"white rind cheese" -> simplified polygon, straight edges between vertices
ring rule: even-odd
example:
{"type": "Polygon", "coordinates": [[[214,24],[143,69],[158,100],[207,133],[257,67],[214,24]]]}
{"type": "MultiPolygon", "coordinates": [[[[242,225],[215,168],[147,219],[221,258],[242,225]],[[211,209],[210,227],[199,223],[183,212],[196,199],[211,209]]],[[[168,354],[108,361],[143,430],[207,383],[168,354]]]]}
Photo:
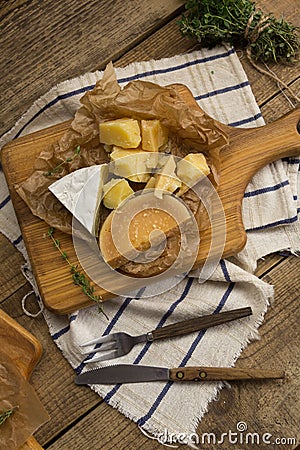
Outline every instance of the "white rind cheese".
{"type": "Polygon", "coordinates": [[[102,198],[103,186],[106,182],[108,177],[108,164],[96,165],[79,169],[67,175],[51,184],[48,188],[57,198],[73,215],[92,235],[97,235],[99,222],[99,209],[102,198]]]}

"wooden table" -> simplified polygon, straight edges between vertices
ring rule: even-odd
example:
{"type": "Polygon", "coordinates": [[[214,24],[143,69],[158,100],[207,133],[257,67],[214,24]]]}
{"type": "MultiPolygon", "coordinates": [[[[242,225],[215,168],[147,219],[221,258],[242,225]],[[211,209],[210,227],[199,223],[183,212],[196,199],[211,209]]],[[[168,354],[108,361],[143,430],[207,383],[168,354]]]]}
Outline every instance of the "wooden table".
{"type": "MultiPolygon", "coordinates": [[[[45,2],[41,0],[9,0],[1,2],[1,96],[0,114],[1,134],[10,129],[37,98],[59,82],[96,69],[103,69],[111,59],[116,66],[124,66],[133,61],[172,56],[196,48],[195,42],[181,36],[177,22],[184,8],[184,2],[179,0],[152,1],[136,0],[110,0],[103,2],[94,0],[45,2]]],[[[275,302],[270,308],[260,329],[261,340],[251,343],[243,353],[237,365],[246,361],[251,366],[268,366],[275,358],[279,366],[286,369],[289,379],[276,391],[264,384],[232,384],[231,389],[223,389],[218,400],[210,404],[208,411],[198,427],[198,433],[221,433],[236,430],[237,421],[245,422],[249,430],[284,438],[279,445],[249,445],[244,448],[293,449],[297,444],[288,444],[288,438],[299,438],[299,378],[300,341],[299,337],[300,309],[298,305],[300,261],[296,256],[275,254],[269,256],[259,263],[257,275],[275,286],[275,302]]],[[[39,339],[44,349],[42,358],[32,375],[31,383],[52,418],[34,435],[42,446],[50,450],[90,449],[163,449],[162,445],[144,436],[135,424],[108,405],[87,387],[75,386],[73,370],[51,339],[43,317],[33,318],[24,315],[21,306],[21,298],[32,289],[21,273],[22,256],[6,238],[0,234],[1,282],[0,307],[39,339]]],[[[266,122],[272,122],[291,109],[290,103],[271,79],[257,73],[250,65],[241,51],[240,57],[249,79],[255,96],[266,122]]],[[[267,12],[272,11],[278,16],[284,13],[285,18],[300,26],[299,1],[263,0],[257,2],[267,12]]],[[[299,95],[300,86],[299,64],[293,67],[269,66],[299,95]]],[[[34,312],[38,308],[32,294],[26,305],[34,312]]],[[[219,448],[227,448],[225,444],[219,448]]]]}

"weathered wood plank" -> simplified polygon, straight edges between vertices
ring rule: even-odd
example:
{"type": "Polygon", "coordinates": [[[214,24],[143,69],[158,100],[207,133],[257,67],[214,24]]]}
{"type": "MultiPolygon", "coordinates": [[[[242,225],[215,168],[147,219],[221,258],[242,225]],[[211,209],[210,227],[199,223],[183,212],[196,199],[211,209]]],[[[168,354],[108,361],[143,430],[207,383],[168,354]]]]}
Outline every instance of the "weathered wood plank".
{"type": "MultiPolygon", "coordinates": [[[[104,403],[102,403],[86,417],[75,425],[46,449],[53,450],[69,449],[73,448],[75,441],[78,449],[85,450],[98,449],[113,450],[135,450],[139,449],[148,450],[162,450],[166,448],[156,440],[153,440],[145,436],[133,422],[123,416],[116,410],[104,403]]],[[[177,449],[187,449],[187,446],[179,445],[177,449]]]]}
{"type": "Polygon", "coordinates": [[[0,271],[1,286],[0,295],[0,304],[13,293],[26,284],[26,280],[23,275],[21,271],[21,267],[24,263],[24,259],[20,252],[11,244],[7,238],[0,233],[0,262],[1,260],[0,271]]]}
{"type": "MultiPolygon", "coordinates": [[[[293,109],[293,105],[297,106],[296,105],[295,101],[288,96],[288,97],[283,93],[279,91],[274,96],[266,105],[262,104],[261,107],[261,111],[265,121],[267,122],[272,122],[283,115],[287,113],[293,109]],[[292,101],[292,104],[289,102],[292,101]]],[[[299,95],[300,91],[300,78],[293,82],[290,86],[293,90],[293,91],[299,95]]],[[[300,65],[297,66],[300,67],[300,65]]]]}
{"type": "Polygon", "coordinates": [[[8,4],[5,12],[0,9],[0,22],[2,20],[2,29],[0,37],[0,64],[2,68],[2,91],[0,107],[0,124],[1,134],[8,130],[33,102],[59,82],[79,75],[85,72],[103,68],[106,63],[117,58],[153,32],[181,9],[184,2],[180,0],[159,1],[133,0],[126,2],[119,0],[110,0],[103,2],[92,0],[81,1],[69,0],[66,8],[65,2],[43,2],[39,0],[32,1],[19,4],[11,3],[10,14],[4,14],[8,9],[8,4]]]}
{"type": "Polygon", "coordinates": [[[275,266],[279,264],[283,261],[284,257],[277,253],[273,253],[275,254],[268,255],[262,259],[258,261],[257,266],[255,273],[256,276],[261,278],[275,266]]]}

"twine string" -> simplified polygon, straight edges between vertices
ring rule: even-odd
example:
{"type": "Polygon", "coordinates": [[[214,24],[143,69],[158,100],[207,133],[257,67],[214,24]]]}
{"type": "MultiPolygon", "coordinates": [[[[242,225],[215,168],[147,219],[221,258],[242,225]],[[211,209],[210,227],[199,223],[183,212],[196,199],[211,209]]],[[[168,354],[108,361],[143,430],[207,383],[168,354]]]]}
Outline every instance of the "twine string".
{"type": "Polygon", "coordinates": [[[248,43],[246,50],[246,55],[248,60],[254,68],[263,74],[271,78],[288,91],[293,98],[300,104],[300,99],[286,83],[282,80],[273,72],[265,69],[258,65],[253,59],[252,54],[252,50],[251,45],[256,42],[259,37],[263,31],[271,25],[271,22],[269,22],[270,17],[262,14],[259,20],[253,29],[251,31],[251,26],[254,20],[255,12],[253,11],[249,18],[244,32],[244,36],[248,43]]]}

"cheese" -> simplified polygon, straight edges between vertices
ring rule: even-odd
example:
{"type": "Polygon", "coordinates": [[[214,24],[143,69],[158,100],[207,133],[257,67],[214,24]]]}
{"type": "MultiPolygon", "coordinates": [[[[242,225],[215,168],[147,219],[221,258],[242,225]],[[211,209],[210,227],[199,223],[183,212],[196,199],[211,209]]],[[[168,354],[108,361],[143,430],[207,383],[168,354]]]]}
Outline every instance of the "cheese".
{"type": "Polygon", "coordinates": [[[124,118],[103,122],[99,124],[99,139],[101,143],[108,145],[116,145],[125,148],[137,148],[141,141],[141,136],[140,129],[138,121],[130,118],[124,118]]]}
{"type": "Polygon", "coordinates": [[[177,176],[181,179],[183,183],[182,187],[178,193],[178,197],[181,195],[194,185],[202,178],[210,173],[210,169],[207,164],[205,156],[201,153],[191,153],[186,156],[177,163],[177,176]]]}
{"type": "MultiPolygon", "coordinates": [[[[99,236],[99,245],[103,258],[111,267],[116,268],[125,263],[128,257],[130,260],[133,250],[144,251],[155,245],[159,245],[164,239],[164,235],[168,236],[172,232],[177,228],[176,220],[169,214],[161,209],[153,208],[149,208],[139,212],[131,219],[128,234],[129,241],[123,238],[122,245],[122,250],[120,254],[115,245],[115,239],[112,232],[112,221],[116,212],[115,210],[107,217],[101,229],[99,236]]],[[[122,233],[126,233],[123,229],[122,233]]]]}
{"type": "Polygon", "coordinates": [[[175,175],[176,164],[173,156],[169,156],[166,161],[165,165],[162,168],[160,172],[157,176],[155,184],[155,195],[161,198],[164,190],[171,193],[175,192],[179,188],[180,188],[182,184],[179,178],[175,175]]]}
{"type": "Polygon", "coordinates": [[[142,149],[147,151],[156,152],[160,150],[158,149],[168,142],[168,134],[167,129],[163,126],[159,120],[156,119],[152,120],[141,120],[142,147],[142,149]]]}
{"type": "Polygon", "coordinates": [[[135,182],[143,182],[147,183],[151,175],[151,170],[157,166],[158,162],[158,155],[143,151],[139,149],[137,150],[132,149],[128,150],[117,148],[119,147],[115,147],[110,155],[111,160],[114,162],[113,173],[118,176],[128,179],[135,182]]]}
{"type": "Polygon", "coordinates": [[[48,188],[57,198],[73,215],[92,235],[97,235],[99,224],[99,209],[102,197],[103,185],[107,181],[108,173],[108,164],[96,165],[79,169],[52,183],[48,188]]]}
{"type": "MultiPolygon", "coordinates": [[[[131,196],[122,204],[118,210],[113,210],[105,220],[99,234],[99,246],[104,260],[113,268],[120,267],[121,272],[130,259],[133,265],[129,271],[132,275],[131,269],[138,269],[132,273],[137,275],[146,273],[148,269],[153,273],[159,273],[163,267],[168,268],[160,258],[164,251],[168,262],[173,261],[174,252],[177,248],[181,253],[179,260],[180,265],[186,257],[190,258],[191,251],[187,248],[191,244],[188,236],[196,230],[192,228],[194,219],[188,207],[179,199],[167,193],[162,199],[155,197],[154,192],[146,189],[139,194],[131,196]],[[188,230],[187,241],[181,239],[185,234],[185,230],[188,230]],[[174,246],[169,247],[170,241],[179,243],[174,246]]],[[[198,240],[195,248],[193,240],[193,252],[197,250],[198,240]]]]}
{"type": "Polygon", "coordinates": [[[132,189],[128,183],[128,181],[124,179],[112,179],[107,183],[103,187],[103,205],[109,209],[115,209],[128,197],[134,193],[133,189],[132,189]]]}
{"type": "Polygon", "coordinates": [[[153,189],[155,188],[156,178],[155,176],[151,176],[149,180],[145,186],[144,189],[153,189]]]}

